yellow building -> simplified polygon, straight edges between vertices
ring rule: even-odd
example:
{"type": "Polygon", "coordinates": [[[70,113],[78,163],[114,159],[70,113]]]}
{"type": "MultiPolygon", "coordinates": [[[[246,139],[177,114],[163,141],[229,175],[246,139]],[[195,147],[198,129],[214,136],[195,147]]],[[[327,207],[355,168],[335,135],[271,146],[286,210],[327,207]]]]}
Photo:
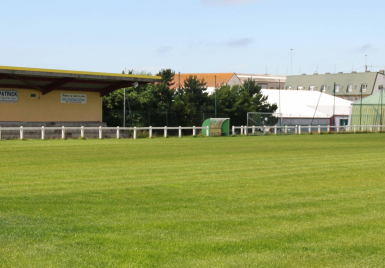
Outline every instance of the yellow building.
{"type": "Polygon", "coordinates": [[[0,127],[2,122],[51,122],[55,123],[60,122],[102,122],[102,97],[118,89],[131,86],[135,83],[141,84],[148,83],[159,82],[161,78],[153,76],[134,75],[88,72],[56,70],[0,66],[0,127]]]}

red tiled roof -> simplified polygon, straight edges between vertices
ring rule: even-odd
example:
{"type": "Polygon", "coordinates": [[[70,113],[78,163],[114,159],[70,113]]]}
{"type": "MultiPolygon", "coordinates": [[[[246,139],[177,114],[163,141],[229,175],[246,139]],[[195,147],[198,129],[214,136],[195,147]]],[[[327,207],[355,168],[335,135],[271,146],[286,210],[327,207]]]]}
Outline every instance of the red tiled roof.
{"type": "MultiPolygon", "coordinates": [[[[191,75],[196,76],[200,80],[203,78],[207,84],[206,86],[209,87],[215,87],[215,75],[216,77],[216,82],[217,86],[228,83],[228,82],[235,73],[185,73],[181,73],[180,76],[180,86],[183,87],[185,79],[186,79],[191,75]]],[[[175,89],[179,88],[179,74],[176,73],[174,77],[174,85],[170,88],[175,89]]]]}

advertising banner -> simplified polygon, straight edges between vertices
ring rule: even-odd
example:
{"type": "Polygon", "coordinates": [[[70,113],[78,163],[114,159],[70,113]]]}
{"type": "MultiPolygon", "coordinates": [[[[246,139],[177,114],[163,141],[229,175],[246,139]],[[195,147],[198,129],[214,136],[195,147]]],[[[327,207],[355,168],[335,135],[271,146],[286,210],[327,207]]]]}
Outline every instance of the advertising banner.
{"type": "Polygon", "coordinates": [[[61,93],[61,103],[79,104],[86,104],[87,102],[87,94],[79,94],[65,93],[61,93]]]}
{"type": "Polygon", "coordinates": [[[14,90],[4,90],[0,89],[0,102],[18,102],[18,91],[14,90]]]}

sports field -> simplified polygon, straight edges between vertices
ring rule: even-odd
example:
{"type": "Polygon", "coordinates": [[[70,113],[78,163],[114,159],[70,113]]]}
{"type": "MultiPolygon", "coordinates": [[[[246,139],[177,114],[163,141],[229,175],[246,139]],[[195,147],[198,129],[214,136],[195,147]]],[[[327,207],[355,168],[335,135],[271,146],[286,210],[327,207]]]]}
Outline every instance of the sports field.
{"type": "Polygon", "coordinates": [[[130,140],[66,140],[0,141],[0,267],[7,267],[385,267],[385,134],[330,135],[202,138],[165,138],[130,140]]]}

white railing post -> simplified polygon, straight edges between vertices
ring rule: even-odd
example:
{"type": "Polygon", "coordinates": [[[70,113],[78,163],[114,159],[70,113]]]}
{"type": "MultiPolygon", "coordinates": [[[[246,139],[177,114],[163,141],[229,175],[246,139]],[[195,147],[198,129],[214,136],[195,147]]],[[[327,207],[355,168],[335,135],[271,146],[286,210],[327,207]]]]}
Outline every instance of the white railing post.
{"type": "Polygon", "coordinates": [[[196,134],[196,128],[197,127],[193,126],[193,135],[195,138],[196,134]]]}
{"type": "Polygon", "coordinates": [[[62,131],[61,135],[62,137],[60,138],[65,139],[65,126],[62,126],[62,131]]]}
{"type": "Polygon", "coordinates": [[[102,126],[99,126],[99,139],[102,139],[102,126]]]}
{"type": "Polygon", "coordinates": [[[137,131],[136,127],[134,127],[133,138],[134,139],[138,138],[137,137],[137,131]]]}
{"type": "Polygon", "coordinates": [[[321,127],[322,126],[318,125],[318,134],[322,133],[321,132],[321,127]]]}
{"type": "Polygon", "coordinates": [[[232,129],[232,136],[235,136],[235,126],[233,124],[232,129]]]}
{"type": "Polygon", "coordinates": [[[336,127],[336,132],[339,133],[340,131],[339,127],[336,127]]]}
{"type": "Polygon", "coordinates": [[[266,129],[264,125],[262,131],[263,131],[263,135],[267,134],[266,133],[266,129]]]}
{"type": "Polygon", "coordinates": [[[243,125],[241,125],[240,131],[240,135],[243,135],[243,125]]]}
{"type": "Polygon", "coordinates": [[[298,125],[298,135],[301,135],[301,125],[298,125]]]}
{"type": "Polygon", "coordinates": [[[23,140],[24,136],[23,135],[23,126],[20,126],[20,140],[23,140]]]}
{"type": "Polygon", "coordinates": [[[248,131],[249,131],[247,124],[244,128],[245,128],[244,134],[247,135],[248,135],[248,131]]]}
{"type": "Polygon", "coordinates": [[[121,127],[117,126],[116,137],[118,139],[120,139],[120,128],[121,127]]]}
{"type": "Polygon", "coordinates": [[[370,132],[373,132],[373,126],[371,124],[370,128],[370,132]]]}
{"type": "Polygon", "coordinates": [[[355,134],[356,132],[356,125],[355,124],[353,129],[355,134]]]}
{"type": "Polygon", "coordinates": [[[182,130],[180,125],[179,127],[178,134],[179,138],[183,137],[182,136],[182,130]]]}
{"type": "Polygon", "coordinates": [[[150,126],[149,129],[149,138],[152,138],[152,126],[150,126]]]}
{"type": "Polygon", "coordinates": [[[327,128],[327,133],[330,133],[330,125],[328,125],[327,128]]]}
{"type": "Polygon", "coordinates": [[[309,124],[308,133],[311,134],[311,126],[309,124]]]}
{"type": "Polygon", "coordinates": [[[42,126],[41,131],[41,139],[44,140],[45,138],[45,128],[46,127],[42,126]]]}
{"type": "Polygon", "coordinates": [[[81,138],[84,138],[84,126],[81,126],[81,138]]]}
{"type": "Polygon", "coordinates": [[[1,139],[1,125],[0,127],[0,141],[1,139]]]}
{"type": "Polygon", "coordinates": [[[285,129],[285,134],[287,134],[288,128],[286,124],[285,129]]]}
{"type": "MultiPolygon", "coordinates": [[[[378,132],[382,131],[381,130],[381,127],[379,125],[378,127],[378,132]]],[[[1,128],[0,130],[0,136],[1,136],[1,128]]],[[[1,137],[0,137],[0,138],[1,138],[1,137]]]]}
{"type": "Polygon", "coordinates": [[[274,134],[277,135],[277,126],[275,124],[274,129],[274,134]]]}
{"type": "Polygon", "coordinates": [[[209,126],[207,126],[206,129],[206,136],[209,137],[210,135],[209,130],[209,126]]]}
{"type": "Polygon", "coordinates": [[[254,136],[255,132],[255,126],[252,126],[252,133],[254,136]]]}
{"type": "Polygon", "coordinates": [[[298,125],[295,125],[295,134],[298,134],[298,125]]]}
{"type": "Polygon", "coordinates": [[[164,129],[164,137],[167,138],[167,126],[165,126],[164,129]]]}

